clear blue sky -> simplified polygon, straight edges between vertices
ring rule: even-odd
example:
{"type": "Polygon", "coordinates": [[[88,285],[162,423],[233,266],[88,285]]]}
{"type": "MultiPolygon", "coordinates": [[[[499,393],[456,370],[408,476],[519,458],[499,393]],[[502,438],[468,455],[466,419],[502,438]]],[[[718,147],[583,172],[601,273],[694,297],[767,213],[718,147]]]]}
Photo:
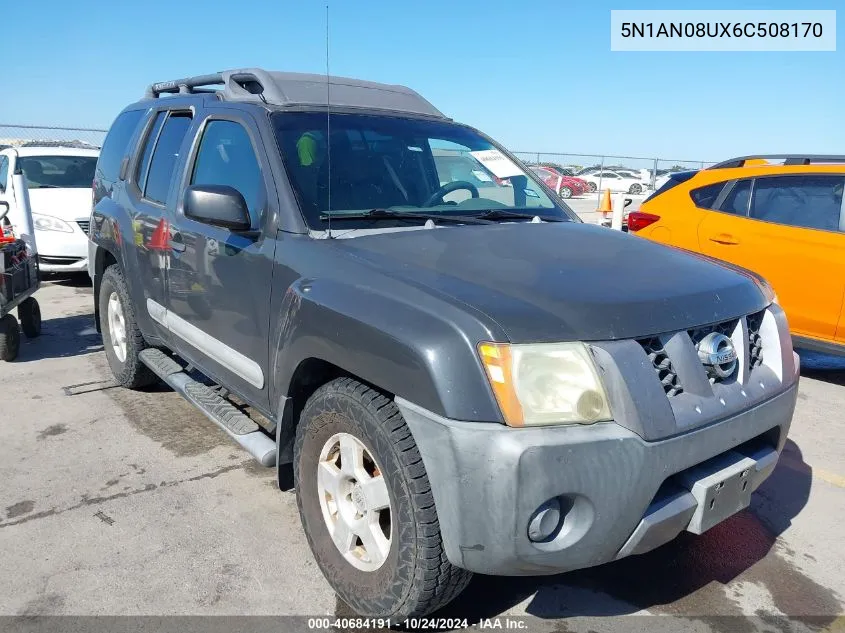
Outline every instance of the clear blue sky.
{"type": "MultiPolygon", "coordinates": [[[[410,85],[455,119],[477,126],[513,150],[605,153],[712,161],[743,153],[804,151],[845,154],[845,47],[840,27],[836,53],[630,53],[610,51],[610,9],[746,8],[751,9],[842,9],[837,17],[845,16],[842,0],[787,1],[637,0],[594,1],[498,0],[331,0],[331,74],[410,85]]],[[[0,123],[107,127],[121,108],[138,98],[150,82],[238,67],[257,66],[282,70],[323,72],[325,68],[325,0],[251,0],[191,2],[144,0],[140,2],[47,0],[4,2],[2,23],[3,93],[0,97],[0,123]]]]}

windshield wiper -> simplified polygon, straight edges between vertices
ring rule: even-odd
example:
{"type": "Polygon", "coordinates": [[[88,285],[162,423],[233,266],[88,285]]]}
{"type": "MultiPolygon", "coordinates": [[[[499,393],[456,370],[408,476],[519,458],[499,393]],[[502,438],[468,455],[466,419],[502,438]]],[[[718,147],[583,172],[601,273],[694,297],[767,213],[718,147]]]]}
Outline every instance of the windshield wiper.
{"type": "Polygon", "coordinates": [[[565,222],[568,220],[556,216],[552,216],[518,212],[505,209],[489,209],[475,216],[482,219],[491,220],[522,219],[532,220],[535,216],[546,222],[565,222]]]}
{"type": "Polygon", "coordinates": [[[320,219],[325,221],[330,219],[334,221],[341,220],[396,220],[426,220],[473,224],[492,224],[492,219],[476,216],[449,215],[432,213],[404,212],[381,208],[376,208],[366,211],[351,213],[338,213],[320,214],[320,219]]]}

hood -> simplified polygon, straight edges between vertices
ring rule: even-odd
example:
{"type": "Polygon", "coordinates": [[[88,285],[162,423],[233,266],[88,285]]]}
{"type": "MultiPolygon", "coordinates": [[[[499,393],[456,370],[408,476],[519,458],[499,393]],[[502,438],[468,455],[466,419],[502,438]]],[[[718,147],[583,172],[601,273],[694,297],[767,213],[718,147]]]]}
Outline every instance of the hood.
{"type": "Polygon", "coordinates": [[[500,325],[512,343],[637,338],[719,322],[764,309],[768,301],[750,276],[644,239],[594,225],[568,222],[543,224],[513,223],[394,232],[333,241],[343,256],[353,256],[385,274],[478,309],[500,325]]]}
{"type": "Polygon", "coordinates": [[[87,219],[91,216],[92,200],[92,190],[88,188],[45,188],[43,189],[29,189],[29,197],[32,212],[51,216],[68,221],[74,221],[80,219],[87,219]]]}

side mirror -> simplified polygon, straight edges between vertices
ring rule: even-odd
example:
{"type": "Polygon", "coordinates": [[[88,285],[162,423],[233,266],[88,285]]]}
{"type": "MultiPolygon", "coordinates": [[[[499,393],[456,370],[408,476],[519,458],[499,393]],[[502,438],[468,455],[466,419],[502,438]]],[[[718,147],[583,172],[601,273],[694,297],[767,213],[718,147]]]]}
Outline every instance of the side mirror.
{"type": "Polygon", "coordinates": [[[9,203],[4,201],[0,201],[0,220],[1,220],[6,217],[10,209],[10,207],[9,203]]]}
{"type": "Polygon", "coordinates": [[[251,226],[250,215],[245,201],[241,193],[232,187],[223,185],[190,185],[184,193],[183,207],[185,216],[200,222],[228,229],[232,231],[248,231],[251,226]]]}

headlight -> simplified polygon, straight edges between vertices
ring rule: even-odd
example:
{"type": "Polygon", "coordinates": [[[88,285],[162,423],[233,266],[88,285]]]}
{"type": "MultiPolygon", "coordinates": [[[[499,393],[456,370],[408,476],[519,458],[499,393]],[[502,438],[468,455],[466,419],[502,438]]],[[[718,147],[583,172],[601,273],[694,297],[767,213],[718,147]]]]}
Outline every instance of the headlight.
{"type": "Polygon", "coordinates": [[[479,351],[482,362],[506,423],[514,427],[563,424],[588,424],[611,419],[606,395],[590,354],[583,343],[563,343],[514,345],[484,342],[479,344],[479,351]]]}
{"type": "Polygon", "coordinates": [[[34,229],[44,231],[55,231],[72,233],[73,231],[72,227],[63,220],[50,216],[32,213],[34,229]]]}

